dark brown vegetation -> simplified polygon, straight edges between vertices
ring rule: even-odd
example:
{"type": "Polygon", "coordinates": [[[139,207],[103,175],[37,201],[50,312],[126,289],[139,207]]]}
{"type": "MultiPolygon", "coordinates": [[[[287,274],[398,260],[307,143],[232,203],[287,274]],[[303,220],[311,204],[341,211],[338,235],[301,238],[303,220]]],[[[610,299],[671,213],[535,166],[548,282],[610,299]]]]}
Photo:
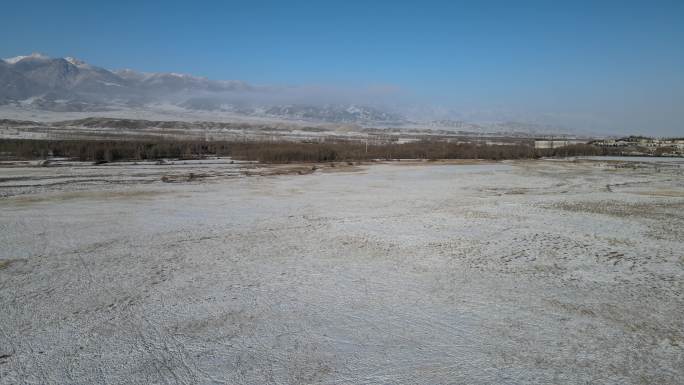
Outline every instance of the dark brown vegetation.
{"type": "Polygon", "coordinates": [[[551,149],[536,149],[537,156],[542,157],[557,157],[580,156],[596,156],[619,155],[624,155],[620,149],[606,147],[602,147],[589,144],[575,144],[551,149]]]}
{"type": "Polygon", "coordinates": [[[123,160],[153,160],[166,158],[199,159],[208,156],[229,156],[241,160],[251,160],[269,163],[356,161],[404,159],[487,159],[492,160],[515,159],[527,159],[550,156],[607,155],[619,154],[616,150],[587,145],[574,145],[552,149],[535,149],[531,146],[518,144],[514,145],[491,145],[471,143],[452,143],[440,141],[423,141],[399,144],[369,144],[347,141],[316,143],[289,142],[285,141],[267,142],[189,141],[162,140],[153,142],[149,141],[45,140],[0,139],[0,158],[9,159],[46,159],[50,157],[63,157],[83,161],[105,162],[123,160]]]}

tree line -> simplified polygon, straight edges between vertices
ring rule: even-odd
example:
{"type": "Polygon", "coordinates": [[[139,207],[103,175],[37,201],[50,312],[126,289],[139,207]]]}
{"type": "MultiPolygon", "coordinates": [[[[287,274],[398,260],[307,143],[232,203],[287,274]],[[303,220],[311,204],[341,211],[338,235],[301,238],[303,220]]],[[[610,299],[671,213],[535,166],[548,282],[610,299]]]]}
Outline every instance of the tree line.
{"type": "Polygon", "coordinates": [[[0,139],[0,159],[46,159],[50,157],[61,157],[82,161],[102,162],[155,160],[168,158],[177,159],[200,159],[210,156],[229,156],[235,159],[257,161],[268,163],[362,161],[378,159],[388,160],[399,159],[482,159],[494,160],[515,159],[532,159],[542,157],[557,157],[591,155],[620,155],[615,149],[580,144],[550,149],[535,149],[532,145],[518,144],[505,145],[497,144],[467,143],[458,143],[430,140],[405,143],[366,144],[362,142],[344,141],[317,143],[281,141],[260,142],[202,141],[172,140],[146,141],[86,140],[52,140],[0,139]]]}

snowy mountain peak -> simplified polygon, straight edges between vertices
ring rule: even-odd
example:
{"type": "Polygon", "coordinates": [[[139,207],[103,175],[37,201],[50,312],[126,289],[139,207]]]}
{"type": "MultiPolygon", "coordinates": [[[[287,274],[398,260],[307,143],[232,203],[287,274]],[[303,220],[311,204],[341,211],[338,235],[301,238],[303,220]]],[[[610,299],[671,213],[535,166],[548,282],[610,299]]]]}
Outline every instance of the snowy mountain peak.
{"type": "Polygon", "coordinates": [[[86,66],[87,64],[83,61],[73,57],[68,56],[70,57],[65,57],[64,59],[71,64],[78,67],[82,66],[86,66]]]}
{"type": "Polygon", "coordinates": [[[40,53],[33,53],[30,55],[17,56],[15,57],[2,59],[6,62],[10,64],[14,64],[20,61],[28,58],[33,59],[49,59],[49,57],[40,53]]]}
{"type": "Polygon", "coordinates": [[[179,73],[172,72],[167,74],[169,75],[169,76],[181,78],[197,78],[195,77],[190,75],[179,73]]]}

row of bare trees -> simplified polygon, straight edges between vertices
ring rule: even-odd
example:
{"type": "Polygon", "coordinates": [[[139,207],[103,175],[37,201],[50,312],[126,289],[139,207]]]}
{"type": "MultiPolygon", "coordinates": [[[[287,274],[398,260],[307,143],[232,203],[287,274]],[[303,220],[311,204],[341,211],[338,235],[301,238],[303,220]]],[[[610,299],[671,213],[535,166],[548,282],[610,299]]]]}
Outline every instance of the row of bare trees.
{"type": "Polygon", "coordinates": [[[182,159],[197,159],[209,156],[230,156],[236,159],[253,160],[269,163],[357,161],[379,159],[529,159],[550,156],[608,155],[616,155],[616,150],[589,145],[574,145],[551,149],[537,149],[525,144],[495,145],[472,143],[450,143],[442,141],[423,141],[404,143],[370,144],[348,141],[317,143],[290,142],[286,141],[255,142],[203,141],[178,141],[166,140],[153,142],[131,141],[63,140],[64,141],[1,139],[0,144],[0,157],[19,159],[44,159],[50,157],[63,157],[85,161],[151,160],[167,158],[182,159]]]}

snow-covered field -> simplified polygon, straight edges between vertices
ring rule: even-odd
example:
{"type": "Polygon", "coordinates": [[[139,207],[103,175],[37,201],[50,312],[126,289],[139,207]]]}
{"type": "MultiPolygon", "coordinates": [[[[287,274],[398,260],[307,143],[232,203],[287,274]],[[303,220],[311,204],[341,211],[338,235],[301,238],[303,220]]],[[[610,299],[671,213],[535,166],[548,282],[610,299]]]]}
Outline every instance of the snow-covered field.
{"type": "Polygon", "coordinates": [[[157,383],[296,384],[516,384],[521,383],[678,384],[684,376],[684,168],[681,164],[652,164],[619,160],[529,161],[496,163],[470,162],[398,162],[338,167],[289,166],[280,169],[219,159],[196,163],[91,165],[65,162],[46,168],[24,163],[0,166],[0,383],[141,384],[157,383]]]}

